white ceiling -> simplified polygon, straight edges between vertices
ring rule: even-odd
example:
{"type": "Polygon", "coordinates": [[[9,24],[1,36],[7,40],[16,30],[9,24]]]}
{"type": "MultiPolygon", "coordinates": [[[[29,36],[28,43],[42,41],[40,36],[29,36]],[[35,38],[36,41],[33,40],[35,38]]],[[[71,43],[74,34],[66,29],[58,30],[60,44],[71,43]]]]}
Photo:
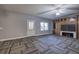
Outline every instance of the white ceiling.
{"type": "Polygon", "coordinates": [[[78,13],[79,11],[79,5],[77,4],[72,5],[74,4],[18,4],[20,5],[14,4],[15,5],[8,4],[10,5],[0,5],[0,8],[10,11],[22,13],[28,14],[41,17],[49,19],[53,19],[64,16],[75,13],[78,13]],[[56,16],[56,13],[60,11],[58,10],[62,11],[60,13],[60,15],[56,16]]]}

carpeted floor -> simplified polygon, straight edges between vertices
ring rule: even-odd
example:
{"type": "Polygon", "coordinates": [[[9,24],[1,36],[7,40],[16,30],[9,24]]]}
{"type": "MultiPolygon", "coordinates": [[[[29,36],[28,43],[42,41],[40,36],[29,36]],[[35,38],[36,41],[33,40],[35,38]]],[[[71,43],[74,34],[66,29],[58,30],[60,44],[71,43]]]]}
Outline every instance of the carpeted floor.
{"type": "Polygon", "coordinates": [[[66,37],[62,37],[51,35],[46,35],[44,36],[30,37],[25,38],[21,39],[10,40],[6,41],[0,42],[0,54],[78,54],[79,52],[79,40],[75,39],[68,38],[66,37]]]}

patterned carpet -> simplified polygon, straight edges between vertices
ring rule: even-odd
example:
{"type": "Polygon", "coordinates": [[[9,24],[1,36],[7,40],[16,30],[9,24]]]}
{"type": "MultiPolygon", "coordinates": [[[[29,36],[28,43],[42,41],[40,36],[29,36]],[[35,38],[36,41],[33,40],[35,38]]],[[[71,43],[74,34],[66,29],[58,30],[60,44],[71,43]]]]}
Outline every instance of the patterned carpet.
{"type": "Polygon", "coordinates": [[[25,38],[21,39],[10,40],[6,41],[0,42],[0,54],[78,54],[79,52],[79,40],[75,39],[68,38],[66,37],[62,37],[51,35],[46,35],[44,36],[30,37],[25,38]]]}

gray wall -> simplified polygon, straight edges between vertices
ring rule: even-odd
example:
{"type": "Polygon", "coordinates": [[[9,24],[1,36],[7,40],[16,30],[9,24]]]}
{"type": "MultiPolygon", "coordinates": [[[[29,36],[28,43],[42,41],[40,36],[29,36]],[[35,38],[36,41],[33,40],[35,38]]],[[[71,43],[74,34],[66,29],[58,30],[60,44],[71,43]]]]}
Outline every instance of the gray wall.
{"type": "Polygon", "coordinates": [[[51,20],[47,20],[42,18],[32,16],[23,14],[21,13],[14,12],[4,11],[2,11],[4,10],[0,11],[0,27],[4,29],[0,29],[0,40],[3,39],[7,39],[11,38],[9,39],[13,38],[22,37],[29,36],[31,35],[28,35],[27,31],[28,32],[27,28],[29,28],[27,26],[28,20],[34,20],[35,23],[34,28],[33,32],[34,30],[34,32],[31,36],[36,35],[48,34],[52,33],[52,24],[51,20]],[[49,31],[47,31],[41,32],[40,29],[40,25],[39,25],[41,21],[44,21],[49,23],[49,31]]]}

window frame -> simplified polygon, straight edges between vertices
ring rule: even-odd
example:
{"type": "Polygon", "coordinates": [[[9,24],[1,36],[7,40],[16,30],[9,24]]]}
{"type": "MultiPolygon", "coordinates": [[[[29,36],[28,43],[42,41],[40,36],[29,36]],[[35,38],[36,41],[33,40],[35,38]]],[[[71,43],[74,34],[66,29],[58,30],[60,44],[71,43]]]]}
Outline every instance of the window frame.
{"type": "Polygon", "coordinates": [[[28,24],[28,28],[29,30],[33,30],[34,28],[34,21],[29,21],[28,24]]]}
{"type": "Polygon", "coordinates": [[[48,27],[49,23],[47,22],[40,22],[40,30],[43,31],[48,31],[49,29],[49,25],[48,27]],[[46,24],[47,24],[47,25],[46,26],[46,24]]]}

